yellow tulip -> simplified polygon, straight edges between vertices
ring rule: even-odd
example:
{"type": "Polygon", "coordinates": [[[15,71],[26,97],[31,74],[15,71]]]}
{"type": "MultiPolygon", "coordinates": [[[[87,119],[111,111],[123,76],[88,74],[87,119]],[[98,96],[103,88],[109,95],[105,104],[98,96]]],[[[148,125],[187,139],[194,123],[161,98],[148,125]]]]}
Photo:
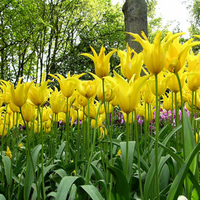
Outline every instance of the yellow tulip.
{"type": "Polygon", "coordinates": [[[135,74],[135,79],[136,79],[140,76],[141,70],[143,63],[143,54],[141,53],[138,54],[128,46],[128,42],[127,45],[127,52],[120,50],[117,51],[118,55],[120,58],[121,71],[123,76],[130,80],[133,75],[135,74]],[[134,53],[134,56],[131,55],[134,53]]]}
{"type": "Polygon", "coordinates": [[[115,77],[113,78],[108,76],[104,78],[113,84],[113,85],[116,89],[116,97],[117,95],[119,105],[123,112],[127,113],[127,114],[135,110],[141,98],[140,91],[142,87],[146,81],[149,77],[150,76],[146,76],[140,77],[136,80],[134,82],[134,77],[133,75],[131,79],[128,84],[127,82],[124,78],[119,75],[114,71],[114,73],[115,77]]]}
{"type": "Polygon", "coordinates": [[[95,96],[96,94],[96,89],[98,84],[97,80],[92,80],[94,81],[90,80],[87,81],[83,80],[83,81],[76,78],[71,78],[70,80],[74,82],[75,84],[75,86],[79,93],[83,96],[87,98],[87,99],[95,96]]]}
{"type": "Polygon", "coordinates": [[[42,108],[42,122],[47,122],[45,121],[51,120],[52,116],[52,111],[50,107],[45,106],[45,107],[42,108]]]}
{"type": "Polygon", "coordinates": [[[80,105],[84,107],[88,104],[88,102],[87,98],[81,95],[82,94],[77,94],[77,100],[80,105]]]}
{"type": "Polygon", "coordinates": [[[78,114],[79,120],[83,121],[81,120],[83,120],[83,116],[84,114],[82,109],[79,109],[78,114]]]}
{"type": "Polygon", "coordinates": [[[63,121],[61,122],[66,123],[66,114],[63,112],[59,112],[58,115],[58,121],[63,121]]]}
{"type": "Polygon", "coordinates": [[[12,152],[11,152],[9,147],[7,145],[7,150],[5,152],[7,157],[8,156],[11,160],[12,158],[12,152]]]}
{"type": "Polygon", "coordinates": [[[104,89],[103,87],[103,83],[102,79],[99,78],[99,77],[92,73],[88,73],[90,74],[94,77],[97,83],[96,86],[97,84],[97,97],[99,101],[100,99],[103,103],[104,99],[104,95],[105,97],[105,101],[108,102],[113,100],[115,96],[115,92],[114,89],[111,84],[108,83],[110,82],[104,81],[104,89]]]}
{"type": "MultiPolygon", "coordinates": [[[[61,75],[60,74],[56,74],[57,76],[50,74],[50,76],[51,76],[57,80],[60,86],[60,89],[63,95],[67,98],[69,98],[74,92],[74,84],[71,80],[70,82],[70,71],[67,76],[67,78],[65,78],[61,75]]],[[[80,77],[84,75],[84,73],[83,73],[79,75],[74,75],[73,77],[79,78],[80,77]]]]}
{"type": "MultiPolygon", "coordinates": [[[[158,75],[158,96],[164,95],[162,94],[166,91],[167,87],[167,85],[169,78],[173,75],[171,74],[164,75],[163,71],[162,73],[161,71],[158,75]]],[[[148,82],[150,87],[153,94],[156,95],[155,84],[155,76],[154,76],[150,78],[149,82],[148,82]]]]}
{"type": "Polygon", "coordinates": [[[102,45],[99,55],[99,57],[97,54],[95,50],[90,46],[90,47],[92,51],[94,56],[90,55],[92,54],[84,53],[80,55],[86,56],[93,60],[95,67],[95,74],[100,78],[104,78],[102,77],[108,76],[108,75],[110,71],[110,58],[116,50],[114,50],[110,52],[105,56],[105,49],[102,45]]]}
{"type": "Polygon", "coordinates": [[[154,75],[159,74],[163,69],[165,65],[166,56],[166,52],[169,44],[176,38],[183,34],[184,33],[178,33],[173,35],[169,34],[161,41],[161,32],[159,31],[155,37],[154,39],[154,43],[152,45],[148,40],[144,33],[143,31],[142,33],[143,39],[137,34],[129,33],[131,36],[135,38],[134,42],[135,41],[139,42],[143,48],[144,62],[150,73],[151,73],[154,75]]]}
{"type": "Polygon", "coordinates": [[[55,91],[53,92],[52,93],[50,99],[50,105],[53,112],[53,113],[57,114],[62,110],[65,103],[64,97],[62,93],[55,87],[55,91]]]}
{"type": "Polygon", "coordinates": [[[163,95],[163,108],[168,111],[170,111],[171,110],[172,112],[172,104],[173,102],[173,110],[175,108],[175,104],[174,101],[172,102],[172,95],[170,92],[167,97],[167,95],[163,95]]]}
{"type": "Polygon", "coordinates": [[[155,100],[155,95],[152,93],[149,83],[147,83],[144,88],[142,94],[143,92],[143,98],[144,102],[148,104],[152,104],[155,100]]]}
{"type": "MultiPolygon", "coordinates": [[[[175,93],[179,92],[180,91],[179,84],[177,78],[175,74],[173,74],[169,79],[167,85],[170,90],[175,93]]],[[[183,70],[182,70],[178,72],[180,78],[181,84],[181,88],[183,88],[185,80],[185,75],[187,74],[183,73],[183,70]]]]}
{"type": "Polygon", "coordinates": [[[187,80],[188,88],[192,91],[197,91],[195,90],[199,89],[200,85],[200,61],[199,63],[200,57],[200,53],[195,56],[194,55],[194,54],[191,50],[191,52],[188,56],[188,67],[187,80]]]}
{"type": "Polygon", "coordinates": [[[71,127],[72,126],[77,118],[77,111],[75,110],[71,107],[70,110],[71,123],[71,127]]]}
{"type": "Polygon", "coordinates": [[[148,106],[146,106],[146,114],[145,111],[145,105],[143,104],[139,106],[138,106],[137,110],[137,114],[141,117],[145,117],[146,121],[151,121],[153,118],[153,114],[154,110],[150,107],[149,111],[148,108],[148,106]]]}
{"type": "Polygon", "coordinates": [[[199,45],[200,43],[200,42],[193,42],[192,44],[193,39],[194,38],[192,38],[183,44],[179,43],[179,38],[175,38],[171,44],[170,42],[169,48],[166,55],[166,64],[165,68],[170,72],[172,73],[176,73],[182,68],[185,66],[186,61],[188,54],[189,51],[192,46],[199,45]]]}
{"type": "Polygon", "coordinates": [[[40,86],[39,87],[36,83],[36,85],[31,85],[30,89],[29,90],[28,97],[33,104],[37,106],[40,106],[44,104],[47,100],[50,93],[50,91],[47,86],[47,85],[49,81],[49,80],[45,82],[44,81],[44,77],[45,75],[43,71],[43,79],[40,86]]]}
{"type": "MultiPolygon", "coordinates": [[[[96,105],[95,107],[94,103],[90,103],[89,106],[89,112],[90,118],[96,119],[94,118],[96,118],[97,110],[96,105]]],[[[85,109],[85,113],[87,117],[88,115],[88,105],[86,105],[85,109]]]]}
{"type": "MultiPolygon", "coordinates": [[[[129,119],[128,123],[130,124],[134,122],[135,121],[135,117],[134,112],[133,114],[132,112],[128,114],[128,119],[129,119]]],[[[127,114],[126,113],[122,111],[123,116],[126,123],[127,123],[127,114]]]]}
{"type": "Polygon", "coordinates": [[[7,81],[3,81],[2,79],[1,84],[0,88],[1,88],[3,92],[2,95],[2,99],[5,104],[9,104],[11,100],[11,95],[10,90],[11,86],[7,81]]]}
{"type": "Polygon", "coordinates": [[[5,128],[3,123],[1,123],[0,126],[0,136],[4,135],[5,136],[6,135],[8,130],[8,126],[5,126],[5,128]]]}
{"type": "Polygon", "coordinates": [[[21,107],[25,104],[28,96],[28,92],[31,85],[34,81],[27,83],[22,83],[21,85],[22,78],[23,77],[21,77],[17,85],[15,90],[14,87],[12,83],[10,83],[11,85],[10,90],[11,96],[11,100],[16,106],[21,107]]]}
{"type": "Polygon", "coordinates": [[[32,121],[32,120],[36,113],[35,106],[34,106],[29,103],[25,103],[22,107],[21,110],[22,108],[22,114],[24,118],[25,121],[28,122],[32,121]]]}
{"type": "Polygon", "coordinates": [[[15,112],[19,113],[20,111],[19,107],[17,106],[16,106],[12,101],[8,104],[10,109],[14,112],[15,112]]]}

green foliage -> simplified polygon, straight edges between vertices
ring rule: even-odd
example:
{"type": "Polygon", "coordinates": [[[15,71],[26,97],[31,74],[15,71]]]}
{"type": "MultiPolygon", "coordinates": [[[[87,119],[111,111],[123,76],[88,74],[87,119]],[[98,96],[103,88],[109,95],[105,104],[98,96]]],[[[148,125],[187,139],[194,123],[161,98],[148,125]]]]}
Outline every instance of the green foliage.
{"type": "MultiPolygon", "coordinates": [[[[102,0],[98,1],[88,0],[63,1],[59,0],[53,1],[42,0],[36,1],[19,1],[21,0],[9,1],[3,0],[0,6],[1,13],[0,32],[1,37],[0,41],[1,61],[0,66],[1,78],[5,80],[13,80],[17,82],[18,78],[24,75],[27,80],[33,79],[39,76],[41,81],[42,70],[46,70],[47,73],[60,73],[65,75],[69,70],[73,73],[79,73],[93,69],[93,64],[79,54],[85,52],[90,52],[90,44],[98,51],[103,44],[109,52],[111,48],[124,48],[125,44],[125,36],[124,29],[123,14],[119,5],[113,6],[110,0],[102,0]]],[[[111,68],[117,65],[118,59],[114,58],[111,62],[111,68]]]]}

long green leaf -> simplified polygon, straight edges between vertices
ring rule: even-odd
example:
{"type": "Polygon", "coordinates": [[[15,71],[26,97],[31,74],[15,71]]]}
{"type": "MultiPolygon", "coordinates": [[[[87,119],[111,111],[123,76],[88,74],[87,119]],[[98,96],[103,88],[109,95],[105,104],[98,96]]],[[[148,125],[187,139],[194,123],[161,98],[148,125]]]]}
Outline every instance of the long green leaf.
{"type": "MultiPolygon", "coordinates": [[[[132,173],[133,160],[135,147],[136,142],[134,141],[129,141],[128,144],[128,169],[127,174],[128,182],[130,181],[132,173]]],[[[126,142],[120,142],[121,151],[122,155],[122,161],[124,173],[125,173],[126,157],[126,142]]]]}
{"type": "Polygon", "coordinates": [[[96,176],[97,181],[98,180],[103,179],[105,178],[103,174],[100,169],[96,167],[92,162],[91,165],[91,166],[94,171],[94,172],[96,176]]]}
{"type": "Polygon", "coordinates": [[[63,200],[67,198],[69,191],[72,185],[75,184],[78,186],[84,184],[84,179],[82,177],[72,176],[65,176],[61,181],[58,187],[58,190],[56,196],[56,200],[63,200]]]}
{"type": "MultiPolygon", "coordinates": [[[[154,182],[155,172],[155,157],[153,157],[152,162],[152,164],[148,171],[146,178],[145,184],[144,187],[144,200],[148,200],[149,198],[150,193],[152,190],[152,186],[154,182]]],[[[169,133],[166,133],[167,136],[166,137],[162,143],[164,145],[166,145],[170,139],[182,126],[180,125],[178,126],[169,133]]],[[[160,147],[159,146],[158,153],[159,151],[158,155],[158,159],[159,161],[161,157],[164,150],[160,147]]],[[[160,134],[162,133],[163,135],[163,130],[159,131],[161,132],[160,134]]],[[[165,129],[166,131],[166,126],[165,129]]]]}
{"type": "Polygon", "coordinates": [[[7,156],[2,156],[2,160],[4,165],[5,174],[7,183],[10,187],[11,186],[12,180],[12,174],[13,174],[11,162],[10,158],[7,156]]]}
{"type": "MultiPolygon", "coordinates": [[[[159,144],[162,148],[166,150],[168,154],[170,154],[178,164],[180,166],[182,166],[184,164],[184,160],[181,160],[183,159],[172,151],[172,150],[165,146],[161,143],[159,141],[159,144]]],[[[200,186],[195,178],[193,174],[189,169],[187,173],[187,174],[189,178],[193,184],[194,188],[196,188],[198,194],[200,197],[200,186]]]]}
{"type": "Polygon", "coordinates": [[[179,172],[175,178],[169,191],[169,196],[168,194],[167,200],[176,199],[177,199],[178,196],[182,186],[184,180],[186,176],[190,166],[194,158],[200,149],[200,143],[199,143],[188,156],[183,164],[180,169],[179,172]]]}
{"type": "MultiPolygon", "coordinates": [[[[56,165],[50,165],[48,166],[43,168],[43,172],[44,178],[45,176],[50,170],[50,169],[54,167],[56,165]]],[[[40,193],[42,181],[42,173],[41,173],[39,178],[38,181],[38,185],[39,195],[40,193]]],[[[37,199],[37,190],[34,190],[32,197],[32,200],[35,199],[37,199]]]]}
{"type": "Polygon", "coordinates": [[[129,185],[125,175],[124,175],[123,171],[122,171],[119,169],[115,167],[111,166],[109,166],[108,169],[113,175],[115,177],[116,181],[112,191],[114,196],[115,196],[115,200],[128,200],[130,199],[129,195],[130,193],[129,189],[129,185]]]}
{"type": "Polygon", "coordinates": [[[6,200],[6,199],[1,193],[0,196],[0,200],[6,200]]]}
{"type": "Polygon", "coordinates": [[[25,200],[29,200],[30,199],[29,194],[30,196],[31,186],[34,180],[35,169],[37,162],[39,154],[39,150],[40,151],[42,147],[41,145],[37,145],[32,151],[31,156],[31,158],[29,154],[28,161],[28,163],[27,164],[25,177],[24,190],[24,198],[25,200]]]}
{"type": "Polygon", "coordinates": [[[104,200],[104,199],[100,193],[99,192],[97,188],[92,185],[82,185],[81,188],[94,200],[104,200]]]}
{"type": "MultiPolygon", "coordinates": [[[[191,124],[188,116],[187,115],[186,111],[184,109],[183,116],[183,121],[184,137],[184,146],[185,158],[187,158],[187,157],[193,150],[195,146],[195,140],[194,135],[193,133],[191,124]]],[[[196,160],[195,158],[191,164],[190,168],[193,173],[195,172],[196,166],[196,160]]]]}

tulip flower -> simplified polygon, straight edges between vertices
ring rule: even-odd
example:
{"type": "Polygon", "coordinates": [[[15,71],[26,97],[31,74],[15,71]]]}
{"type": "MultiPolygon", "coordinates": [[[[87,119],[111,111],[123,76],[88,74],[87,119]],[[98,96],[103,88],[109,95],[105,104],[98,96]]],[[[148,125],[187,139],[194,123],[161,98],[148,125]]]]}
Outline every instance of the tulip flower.
{"type": "Polygon", "coordinates": [[[77,111],[72,108],[74,107],[71,107],[70,110],[71,123],[71,127],[72,126],[77,118],[77,111]]]}
{"type": "Polygon", "coordinates": [[[139,102],[141,97],[140,92],[141,89],[144,84],[149,77],[150,76],[145,76],[141,77],[134,81],[134,75],[131,79],[128,84],[127,82],[124,78],[119,75],[114,71],[115,78],[114,76],[114,78],[107,76],[109,77],[105,77],[105,79],[113,84],[113,85],[116,89],[116,97],[117,95],[119,105],[123,112],[124,112],[127,114],[128,114],[134,110],[135,110],[139,102]]]}
{"type": "MultiPolygon", "coordinates": [[[[175,74],[173,74],[169,79],[167,85],[168,87],[172,92],[176,93],[180,91],[179,84],[177,78],[175,74]]],[[[184,71],[182,70],[178,72],[181,82],[181,87],[183,88],[185,80],[185,78],[186,74],[182,72],[184,71]]]]}
{"type": "Polygon", "coordinates": [[[172,102],[172,96],[170,92],[167,97],[167,95],[163,95],[163,107],[166,111],[170,111],[171,110],[172,112],[172,104],[173,102],[173,108],[175,108],[175,104],[174,101],[172,102]]]}
{"type": "Polygon", "coordinates": [[[120,63],[122,75],[128,79],[129,81],[134,74],[135,74],[135,79],[136,79],[140,76],[141,70],[143,63],[143,54],[141,53],[138,54],[128,46],[128,42],[127,45],[127,52],[120,50],[117,51],[118,55],[120,58],[120,63]],[[134,56],[131,55],[134,54],[134,56]]]}
{"type": "MultiPolygon", "coordinates": [[[[128,121],[129,119],[128,123],[131,124],[135,121],[135,116],[132,112],[128,114],[128,121]]],[[[127,123],[127,114],[122,111],[123,116],[126,123],[127,123]]]]}
{"type": "Polygon", "coordinates": [[[194,54],[191,50],[191,52],[188,56],[188,62],[187,79],[187,83],[188,87],[190,90],[191,91],[197,91],[195,90],[199,89],[200,85],[200,61],[199,63],[200,57],[200,53],[195,56],[194,55],[194,54]]]}
{"type": "Polygon", "coordinates": [[[33,104],[37,106],[40,106],[44,104],[47,100],[50,93],[50,89],[48,89],[47,84],[51,81],[47,80],[46,82],[44,81],[45,73],[43,72],[41,85],[39,87],[36,83],[36,85],[31,85],[30,89],[29,90],[28,97],[33,104]]]}
{"type": "Polygon", "coordinates": [[[116,50],[114,50],[110,52],[105,56],[105,49],[102,45],[99,55],[99,57],[97,54],[95,50],[90,46],[90,47],[92,51],[94,56],[90,55],[92,54],[84,53],[80,55],[86,56],[92,59],[94,63],[95,67],[95,74],[100,78],[104,78],[102,77],[108,76],[108,75],[110,71],[110,62],[109,62],[111,57],[116,50]]]}
{"type": "MultiPolygon", "coordinates": [[[[90,118],[96,119],[94,118],[96,118],[97,110],[96,105],[95,107],[94,103],[90,103],[89,108],[89,112],[90,118]]],[[[85,109],[85,113],[87,117],[88,115],[88,105],[86,105],[85,109]]]]}
{"type": "Polygon", "coordinates": [[[5,128],[2,120],[1,118],[1,123],[3,124],[0,124],[0,136],[3,136],[1,135],[5,136],[7,134],[8,128],[6,125],[5,128]]]}
{"type": "MultiPolygon", "coordinates": [[[[61,75],[60,74],[56,74],[57,76],[50,74],[50,76],[51,76],[57,80],[60,86],[61,91],[63,95],[67,98],[68,98],[73,94],[74,90],[74,83],[68,79],[70,79],[70,71],[67,76],[67,78],[65,78],[61,75]]],[[[84,73],[83,73],[79,75],[74,75],[73,77],[79,78],[80,77],[84,75],[84,73]]]]}
{"type": "Polygon", "coordinates": [[[21,110],[22,108],[22,114],[24,118],[25,121],[27,122],[31,122],[33,118],[36,114],[35,106],[34,106],[29,103],[25,103],[22,107],[21,110]]]}
{"type": "Polygon", "coordinates": [[[14,87],[12,83],[10,83],[11,85],[10,90],[11,96],[11,100],[16,106],[21,107],[25,104],[28,96],[28,92],[31,85],[34,81],[27,83],[22,83],[21,85],[22,78],[23,77],[21,77],[17,85],[15,90],[14,87]]]}
{"type": "Polygon", "coordinates": [[[2,79],[0,87],[1,88],[3,92],[2,95],[2,99],[5,104],[9,104],[11,100],[11,95],[10,90],[11,86],[7,81],[3,81],[2,79]]]}
{"type": "MultiPolygon", "coordinates": [[[[173,74],[167,74],[167,75],[162,72],[161,71],[158,75],[158,96],[164,95],[162,94],[166,91],[167,87],[167,83],[169,79],[172,75],[173,74]]],[[[153,75],[153,78],[152,76],[148,82],[150,87],[153,94],[156,95],[155,84],[155,78],[153,75]]]]}
{"type": "Polygon", "coordinates": [[[176,73],[182,68],[185,66],[186,60],[188,56],[189,50],[190,50],[192,46],[199,45],[200,43],[200,42],[192,42],[193,40],[193,38],[192,38],[183,44],[182,45],[179,41],[179,38],[175,38],[172,43],[169,44],[169,48],[166,55],[166,62],[165,67],[168,71],[172,73],[176,73]]]}
{"type": "Polygon", "coordinates": [[[161,32],[159,31],[154,39],[154,43],[153,44],[149,43],[149,41],[143,31],[142,34],[143,40],[138,34],[128,33],[129,34],[136,39],[133,41],[136,41],[140,43],[143,48],[144,62],[150,73],[151,73],[154,75],[158,74],[162,71],[165,66],[166,56],[167,49],[169,44],[176,38],[184,34],[182,33],[177,33],[173,35],[169,34],[161,41],[161,32]]]}
{"type": "Polygon", "coordinates": [[[90,74],[94,77],[96,82],[97,82],[97,97],[99,101],[100,99],[103,103],[104,99],[105,96],[105,101],[108,102],[112,101],[113,100],[115,96],[115,92],[114,89],[110,83],[109,85],[109,82],[104,81],[104,89],[103,87],[103,83],[102,79],[99,78],[99,77],[92,73],[88,73],[90,74]]]}
{"type": "Polygon", "coordinates": [[[45,121],[51,120],[52,116],[52,111],[50,107],[45,106],[45,107],[42,108],[42,122],[47,122],[45,121]]]}
{"type": "Polygon", "coordinates": [[[62,110],[65,103],[64,97],[62,93],[55,87],[55,91],[53,92],[52,93],[50,99],[50,105],[53,113],[57,114],[62,110]]]}
{"type": "Polygon", "coordinates": [[[12,158],[12,152],[11,152],[9,147],[7,145],[7,150],[5,152],[7,157],[8,156],[11,160],[12,158]]]}
{"type": "Polygon", "coordinates": [[[14,112],[19,113],[20,112],[20,108],[17,106],[12,102],[12,101],[8,104],[10,109],[14,112]]]}
{"type": "Polygon", "coordinates": [[[147,83],[144,88],[142,92],[143,94],[143,98],[144,102],[148,104],[152,104],[155,100],[155,95],[152,93],[149,83],[147,83]]]}
{"type": "Polygon", "coordinates": [[[98,84],[97,80],[90,81],[92,80],[87,81],[83,80],[85,81],[82,81],[76,78],[71,78],[70,80],[74,83],[76,88],[81,95],[88,99],[89,98],[94,97],[96,94],[96,89],[98,84]]]}

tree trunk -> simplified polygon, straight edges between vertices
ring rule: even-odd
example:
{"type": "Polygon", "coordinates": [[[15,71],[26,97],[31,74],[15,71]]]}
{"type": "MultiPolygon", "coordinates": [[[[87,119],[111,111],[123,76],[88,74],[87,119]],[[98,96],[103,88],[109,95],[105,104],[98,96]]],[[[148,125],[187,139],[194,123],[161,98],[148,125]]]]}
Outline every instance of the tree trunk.
{"type": "MultiPolygon", "coordinates": [[[[140,34],[141,36],[141,30],[142,32],[143,30],[147,37],[147,6],[145,0],[126,0],[126,1],[123,6],[122,10],[124,14],[125,28],[126,32],[130,32],[140,34]]],[[[128,34],[126,34],[126,40],[131,48],[135,50],[138,53],[142,51],[142,49],[141,45],[137,42],[131,41],[134,39],[128,34]]]]}

